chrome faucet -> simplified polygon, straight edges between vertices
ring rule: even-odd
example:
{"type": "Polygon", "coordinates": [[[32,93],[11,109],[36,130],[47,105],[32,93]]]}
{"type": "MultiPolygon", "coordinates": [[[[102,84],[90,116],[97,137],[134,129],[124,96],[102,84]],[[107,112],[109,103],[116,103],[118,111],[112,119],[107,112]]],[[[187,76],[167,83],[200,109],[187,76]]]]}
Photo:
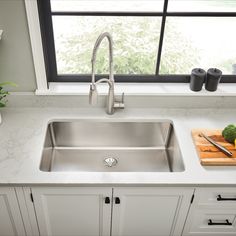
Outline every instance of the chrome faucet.
{"type": "Polygon", "coordinates": [[[107,82],[109,86],[109,89],[107,97],[107,114],[109,114],[110,115],[114,113],[115,109],[124,109],[124,92],[122,95],[122,100],[120,101],[116,101],[115,98],[114,92],[114,88],[115,80],[114,82],[113,63],[113,43],[112,36],[107,32],[100,34],[95,43],[93,51],[91,60],[92,66],[92,80],[90,85],[89,98],[89,102],[92,106],[93,105],[97,103],[97,95],[98,97],[97,89],[96,85],[102,82],[107,82]],[[101,43],[104,38],[107,38],[109,43],[109,79],[105,78],[99,79],[99,80],[95,82],[95,69],[96,57],[97,51],[101,43]]]}

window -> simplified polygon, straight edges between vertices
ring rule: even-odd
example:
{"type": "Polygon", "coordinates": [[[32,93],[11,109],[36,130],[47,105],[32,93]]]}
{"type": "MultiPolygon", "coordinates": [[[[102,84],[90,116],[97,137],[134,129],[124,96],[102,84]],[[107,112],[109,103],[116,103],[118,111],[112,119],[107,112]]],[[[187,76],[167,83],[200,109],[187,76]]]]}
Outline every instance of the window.
{"type": "MultiPolygon", "coordinates": [[[[222,82],[236,82],[236,33],[235,29],[236,21],[236,0],[230,0],[122,0],[38,0],[38,4],[47,76],[49,82],[89,82],[91,78],[91,57],[94,44],[100,33],[107,31],[112,34],[114,42],[114,64],[115,80],[121,82],[189,82],[191,70],[195,67],[200,67],[206,70],[212,66],[223,70],[222,82]]],[[[97,79],[108,75],[108,56],[107,42],[104,41],[98,51],[96,67],[97,79]]]]}

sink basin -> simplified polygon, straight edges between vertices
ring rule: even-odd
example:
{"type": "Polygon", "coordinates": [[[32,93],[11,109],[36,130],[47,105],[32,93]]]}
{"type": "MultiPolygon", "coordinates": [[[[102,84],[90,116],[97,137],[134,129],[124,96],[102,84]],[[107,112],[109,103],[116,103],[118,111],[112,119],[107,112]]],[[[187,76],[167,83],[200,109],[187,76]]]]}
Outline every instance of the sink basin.
{"type": "Polygon", "coordinates": [[[59,122],[57,121],[49,123],[46,134],[40,167],[40,171],[54,172],[58,171],[71,172],[163,172],[179,172],[184,171],[184,166],[181,153],[172,123],[171,121],[143,122],[125,122],[82,120],[84,121],[67,121],[59,122]]]}

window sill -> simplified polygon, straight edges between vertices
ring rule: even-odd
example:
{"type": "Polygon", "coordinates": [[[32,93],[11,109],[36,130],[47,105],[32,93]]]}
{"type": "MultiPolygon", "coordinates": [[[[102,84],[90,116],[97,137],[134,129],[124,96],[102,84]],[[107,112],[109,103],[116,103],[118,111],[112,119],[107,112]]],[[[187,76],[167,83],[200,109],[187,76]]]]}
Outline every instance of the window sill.
{"type": "MultiPolygon", "coordinates": [[[[188,83],[128,83],[115,83],[115,93],[120,94],[124,92],[127,95],[166,96],[210,96],[236,96],[236,83],[225,83],[219,84],[218,90],[214,92],[210,92],[204,89],[198,92],[194,92],[190,90],[188,83]]],[[[89,83],[50,83],[49,89],[45,90],[36,90],[35,94],[38,95],[88,95],[89,89],[89,83]]],[[[99,94],[103,95],[107,94],[108,86],[107,84],[99,84],[97,88],[99,93],[99,94]]]]}

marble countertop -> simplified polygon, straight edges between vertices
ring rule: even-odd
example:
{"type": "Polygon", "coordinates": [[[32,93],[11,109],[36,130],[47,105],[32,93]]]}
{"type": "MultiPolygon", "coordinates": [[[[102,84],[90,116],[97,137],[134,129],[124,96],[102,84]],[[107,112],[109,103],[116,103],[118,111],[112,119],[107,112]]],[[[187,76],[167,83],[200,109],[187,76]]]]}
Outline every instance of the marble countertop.
{"type": "Polygon", "coordinates": [[[24,185],[52,184],[53,185],[63,184],[72,185],[167,185],[195,186],[220,185],[236,186],[236,167],[223,166],[215,167],[205,167],[201,166],[191,137],[191,129],[196,128],[224,128],[227,124],[235,122],[236,113],[236,109],[187,109],[129,108],[118,112],[111,116],[106,115],[104,108],[67,108],[63,107],[59,108],[35,107],[21,107],[19,108],[9,108],[1,110],[2,118],[2,123],[0,127],[0,184],[24,185]],[[110,172],[44,172],[39,169],[47,124],[53,120],[78,120],[81,119],[104,119],[117,121],[122,120],[149,120],[168,119],[173,121],[176,133],[182,153],[185,167],[185,172],[175,172],[171,173],[165,172],[160,173],[152,172],[147,173],[137,172],[128,173],[110,172]]]}

